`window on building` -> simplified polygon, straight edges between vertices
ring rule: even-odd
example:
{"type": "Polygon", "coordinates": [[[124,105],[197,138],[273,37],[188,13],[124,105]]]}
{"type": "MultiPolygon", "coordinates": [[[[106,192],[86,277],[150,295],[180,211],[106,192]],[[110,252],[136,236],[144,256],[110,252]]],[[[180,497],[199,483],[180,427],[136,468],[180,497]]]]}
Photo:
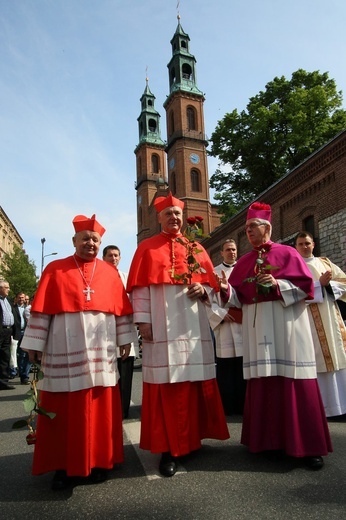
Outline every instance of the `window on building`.
{"type": "Polygon", "coordinates": [[[191,190],[195,192],[199,192],[201,191],[200,180],[200,173],[198,170],[194,169],[192,169],[190,173],[191,179],[191,190]]]}
{"type": "Polygon", "coordinates": [[[169,115],[169,134],[170,136],[174,133],[175,129],[174,117],[174,113],[172,110],[169,115]]]}
{"type": "Polygon", "coordinates": [[[171,70],[170,76],[171,82],[171,84],[174,84],[176,81],[176,74],[174,66],[171,70]]]}
{"type": "Polygon", "coordinates": [[[190,65],[186,63],[185,62],[182,66],[182,75],[183,79],[187,80],[191,80],[192,78],[192,70],[190,65]]]}
{"type": "Polygon", "coordinates": [[[188,107],[187,108],[187,120],[188,130],[197,130],[196,123],[196,112],[194,108],[190,106],[188,107]]]}
{"type": "Polygon", "coordinates": [[[155,120],[151,118],[150,118],[148,122],[148,127],[150,132],[156,132],[157,125],[155,120]]]}
{"type": "Polygon", "coordinates": [[[160,169],[160,165],[159,156],[156,154],[152,154],[151,158],[152,168],[152,173],[159,173],[160,169]]]}
{"type": "Polygon", "coordinates": [[[170,178],[170,186],[172,194],[175,195],[176,193],[176,177],[174,172],[172,172],[170,178]]]}
{"type": "Polygon", "coordinates": [[[315,245],[313,254],[315,255],[313,256],[320,256],[320,246],[319,239],[316,235],[315,224],[313,215],[308,215],[303,221],[303,230],[308,232],[314,237],[314,241],[315,245]]]}

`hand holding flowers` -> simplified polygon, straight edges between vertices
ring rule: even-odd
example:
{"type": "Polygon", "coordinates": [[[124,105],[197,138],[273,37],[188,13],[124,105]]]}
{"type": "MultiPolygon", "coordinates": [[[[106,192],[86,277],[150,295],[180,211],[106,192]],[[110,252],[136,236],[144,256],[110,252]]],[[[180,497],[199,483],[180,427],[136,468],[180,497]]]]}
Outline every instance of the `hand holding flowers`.
{"type": "MultiPolygon", "coordinates": [[[[254,268],[255,277],[246,278],[243,282],[255,282],[256,286],[256,291],[257,295],[268,296],[272,288],[277,285],[277,280],[271,275],[270,271],[273,270],[279,269],[279,267],[270,265],[271,264],[265,264],[266,259],[266,255],[271,248],[271,244],[264,244],[257,249],[258,255],[254,268]]],[[[252,299],[255,303],[255,313],[254,317],[253,326],[255,326],[255,324],[257,309],[258,296],[252,299]]]]}
{"type": "Polygon", "coordinates": [[[33,377],[30,382],[31,388],[26,394],[26,397],[23,402],[25,411],[30,414],[26,419],[22,419],[17,421],[12,425],[12,429],[18,429],[24,427],[26,427],[30,430],[26,437],[26,441],[28,445],[36,444],[36,423],[37,415],[44,415],[53,420],[56,415],[54,412],[48,412],[40,406],[39,390],[37,388],[37,382],[43,378],[43,373],[39,365],[33,364],[33,377]]]}
{"type": "MultiPolygon", "coordinates": [[[[182,245],[186,248],[186,261],[187,271],[182,273],[174,273],[173,277],[176,280],[182,281],[182,283],[191,285],[192,281],[192,277],[194,273],[198,274],[206,272],[200,264],[198,260],[198,254],[204,251],[198,247],[198,240],[205,237],[201,228],[201,223],[204,217],[196,216],[187,218],[188,224],[182,236],[175,239],[175,241],[182,245]]],[[[197,292],[198,288],[195,287],[194,292],[197,298],[197,292]]],[[[202,287],[199,283],[200,287],[202,287]]]]}

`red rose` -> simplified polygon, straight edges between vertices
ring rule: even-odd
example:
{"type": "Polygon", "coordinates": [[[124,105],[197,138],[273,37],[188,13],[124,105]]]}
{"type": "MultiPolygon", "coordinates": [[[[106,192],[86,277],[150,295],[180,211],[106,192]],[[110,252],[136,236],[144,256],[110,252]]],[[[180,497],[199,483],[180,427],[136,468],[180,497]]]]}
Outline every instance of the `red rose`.
{"type": "Polygon", "coordinates": [[[199,216],[195,216],[196,221],[201,222],[203,221],[203,217],[199,216]]]}
{"type": "Polygon", "coordinates": [[[32,445],[36,443],[36,432],[31,432],[33,433],[29,433],[26,437],[26,441],[28,445],[32,445]]]}
{"type": "Polygon", "coordinates": [[[187,219],[187,223],[190,225],[194,225],[196,222],[196,218],[194,217],[188,217],[187,219]]]}

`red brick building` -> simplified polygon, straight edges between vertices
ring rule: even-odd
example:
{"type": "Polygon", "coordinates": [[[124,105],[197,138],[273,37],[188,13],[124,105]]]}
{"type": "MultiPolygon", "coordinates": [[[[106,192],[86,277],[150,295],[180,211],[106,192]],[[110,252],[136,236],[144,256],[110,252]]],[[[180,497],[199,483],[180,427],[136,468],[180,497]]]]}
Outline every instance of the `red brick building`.
{"type": "MultiPolygon", "coordinates": [[[[316,255],[327,256],[346,272],[346,131],[343,131],[269,188],[256,199],[271,205],[272,209],[273,240],[280,243],[293,244],[296,233],[301,230],[309,231],[315,237],[316,247],[314,251],[316,255]]],[[[221,261],[220,248],[223,241],[228,238],[233,238],[237,243],[239,257],[250,249],[244,229],[246,219],[247,207],[235,216],[212,232],[210,238],[203,241],[215,265],[221,261]]]]}

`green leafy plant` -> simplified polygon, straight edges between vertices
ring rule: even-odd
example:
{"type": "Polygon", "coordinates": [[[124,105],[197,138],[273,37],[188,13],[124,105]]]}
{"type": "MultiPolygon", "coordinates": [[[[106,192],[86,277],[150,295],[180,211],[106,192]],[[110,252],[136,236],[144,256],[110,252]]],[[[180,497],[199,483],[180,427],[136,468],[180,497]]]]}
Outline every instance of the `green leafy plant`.
{"type": "Polygon", "coordinates": [[[182,237],[177,237],[175,240],[186,248],[186,259],[187,271],[183,273],[174,273],[173,278],[180,281],[185,284],[191,284],[192,280],[193,274],[198,274],[206,272],[199,262],[197,255],[204,251],[199,248],[198,240],[208,236],[204,235],[201,227],[201,223],[204,217],[198,216],[187,218],[187,226],[182,237]]]}
{"type": "Polygon", "coordinates": [[[39,365],[33,365],[33,377],[30,383],[31,388],[26,394],[26,396],[23,402],[25,411],[29,414],[27,418],[16,421],[12,426],[12,429],[18,429],[26,427],[30,430],[26,438],[27,444],[35,444],[36,440],[36,420],[38,415],[44,415],[53,420],[56,415],[54,412],[48,412],[40,406],[39,390],[37,388],[37,382],[42,379],[43,379],[44,375],[39,365]]]}

